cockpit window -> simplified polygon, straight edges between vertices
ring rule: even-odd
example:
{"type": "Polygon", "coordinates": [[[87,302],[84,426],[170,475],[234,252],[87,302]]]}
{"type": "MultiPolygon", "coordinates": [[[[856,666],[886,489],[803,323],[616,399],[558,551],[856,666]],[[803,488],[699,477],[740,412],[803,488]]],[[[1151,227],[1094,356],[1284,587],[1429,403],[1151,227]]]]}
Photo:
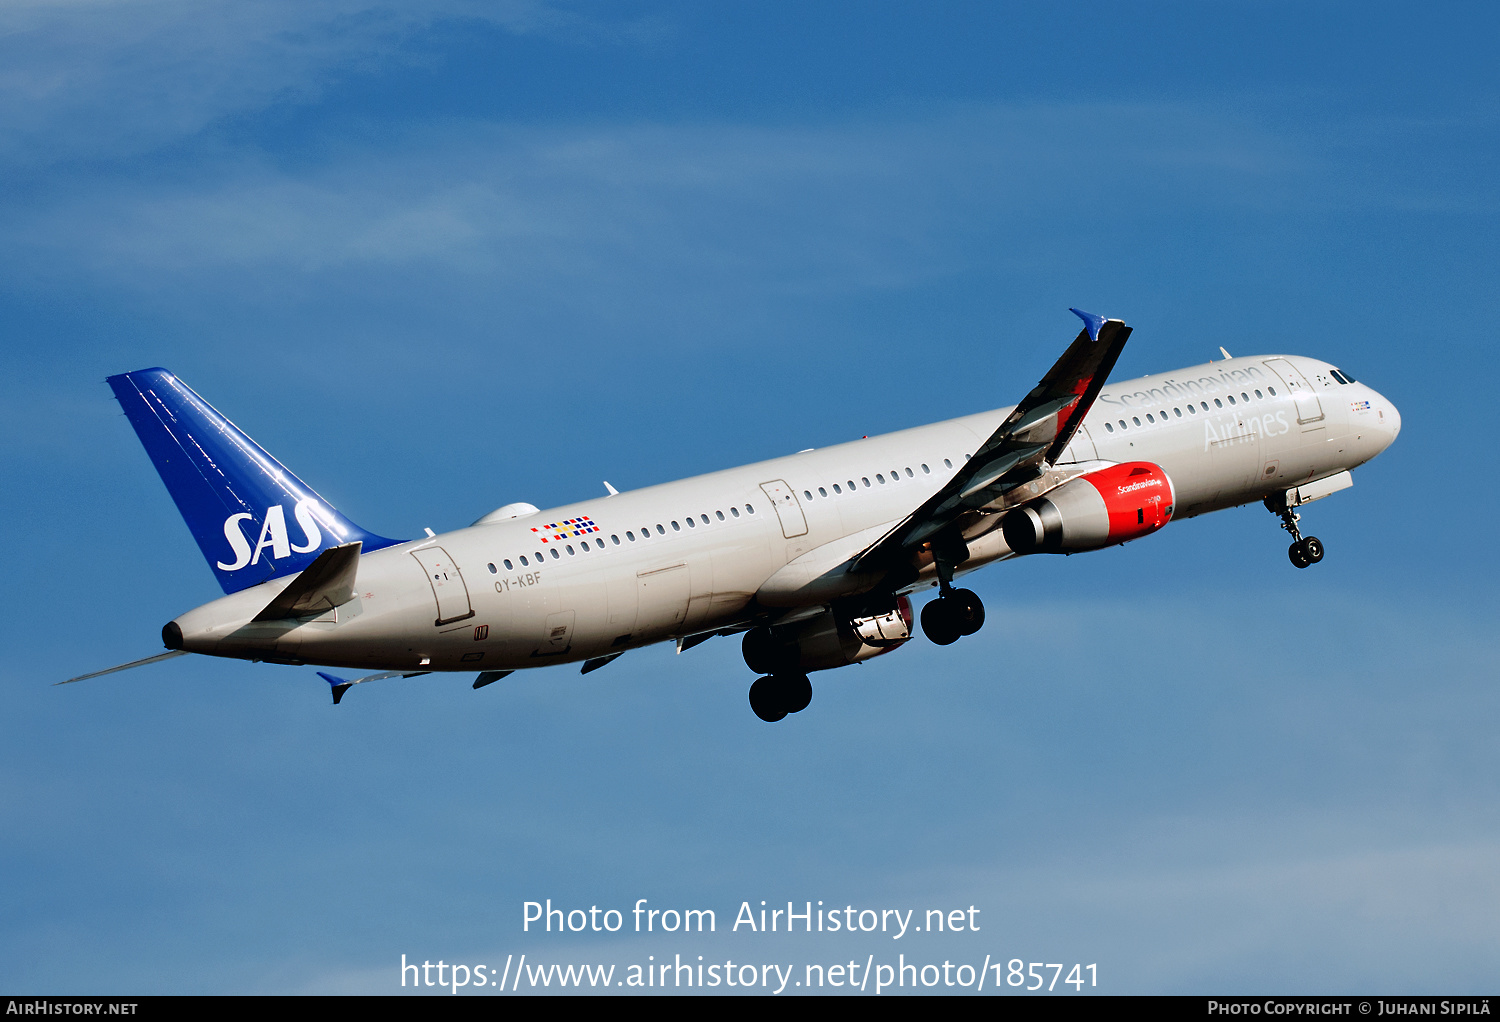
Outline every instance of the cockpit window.
{"type": "Polygon", "coordinates": [[[1353,376],[1344,371],[1337,369],[1331,371],[1334,378],[1345,384],[1351,384],[1357,382],[1353,376]]]}

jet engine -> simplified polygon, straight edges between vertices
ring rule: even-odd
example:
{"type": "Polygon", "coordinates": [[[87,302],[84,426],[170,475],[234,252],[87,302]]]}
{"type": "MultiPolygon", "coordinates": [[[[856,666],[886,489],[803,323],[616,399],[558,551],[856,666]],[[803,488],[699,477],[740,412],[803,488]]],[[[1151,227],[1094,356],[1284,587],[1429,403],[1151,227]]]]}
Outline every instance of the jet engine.
{"type": "Polygon", "coordinates": [[[812,618],[785,625],[755,628],[745,634],[742,647],[744,658],[750,668],[760,674],[804,673],[848,665],[888,652],[905,643],[911,637],[913,618],[910,600],[904,595],[883,606],[865,606],[852,615],[847,610],[829,609],[812,618]]]}
{"type": "Polygon", "coordinates": [[[1104,468],[1071,480],[1042,496],[1007,513],[1000,524],[1006,542],[1015,553],[1063,553],[1090,550],[1139,538],[1163,527],[1173,515],[1174,494],[1171,481],[1160,466],[1147,462],[1130,462],[1104,468]]]}

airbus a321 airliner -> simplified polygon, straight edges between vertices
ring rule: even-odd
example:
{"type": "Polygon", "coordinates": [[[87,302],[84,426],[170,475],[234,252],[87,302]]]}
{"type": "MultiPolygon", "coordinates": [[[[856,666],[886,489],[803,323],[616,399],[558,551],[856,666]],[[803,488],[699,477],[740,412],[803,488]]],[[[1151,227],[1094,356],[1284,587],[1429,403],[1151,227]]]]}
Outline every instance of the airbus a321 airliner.
{"type": "Polygon", "coordinates": [[[1291,535],[1290,558],[1301,569],[1323,559],[1322,543],[1299,532],[1297,507],[1353,485],[1350,472],[1391,445],[1401,425],[1392,402],[1328,363],[1291,355],[1233,358],[1117,384],[1105,383],[1132,331],[1124,323],[1075,310],[1085,327],[1043,379],[1018,405],[644,489],[607,495],[547,511],[522,503],[505,505],[458,531],[398,542],[356,526],[167,370],[151,367],[107,380],[227,595],[171,620],[161,632],[167,652],[114,670],[190,653],[378,673],[350,679],[322,672],[337,704],[351,685],[383,678],[477,670],[476,690],[520,669],[579,662],[585,674],[636,648],[675,639],[679,653],[713,636],[742,635],[744,660],[759,677],[749,688],[750,708],[767,722],[804,710],[813,696],[808,673],[859,662],[895,650],[913,636],[911,594],[936,586],[939,594],[921,609],[921,630],[940,646],[979,631],[986,613],[978,597],[953,580],[993,561],[1033,554],[1088,551],[1141,538],[1178,519],[1261,500],[1291,535]]]}

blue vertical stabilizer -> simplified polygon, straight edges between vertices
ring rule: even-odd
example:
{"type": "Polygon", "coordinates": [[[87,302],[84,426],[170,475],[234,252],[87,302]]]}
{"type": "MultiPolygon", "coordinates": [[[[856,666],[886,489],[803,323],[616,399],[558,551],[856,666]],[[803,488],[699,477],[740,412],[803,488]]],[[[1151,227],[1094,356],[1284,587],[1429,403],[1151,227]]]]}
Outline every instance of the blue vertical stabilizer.
{"type": "Polygon", "coordinates": [[[233,593],[265,581],[302,571],[325,550],[360,540],[366,552],[400,542],[369,534],[347,519],[186,385],[165,369],[150,368],[107,378],[110,385],[225,592],[233,593]]]}

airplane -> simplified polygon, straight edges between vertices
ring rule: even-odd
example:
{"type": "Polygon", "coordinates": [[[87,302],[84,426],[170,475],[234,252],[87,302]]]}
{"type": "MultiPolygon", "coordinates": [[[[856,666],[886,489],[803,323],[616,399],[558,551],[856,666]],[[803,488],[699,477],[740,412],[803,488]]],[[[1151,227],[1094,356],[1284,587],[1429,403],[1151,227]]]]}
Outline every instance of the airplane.
{"type": "Polygon", "coordinates": [[[320,671],[337,705],[352,685],[398,676],[477,671],[475,690],[522,669],[578,662],[586,674],[637,648],[674,640],[679,654],[714,636],[740,635],[744,660],[757,677],[747,693],[753,713],[770,723],[807,708],[813,695],[809,674],[889,654],[914,636],[913,594],[936,587],[920,614],[921,630],[935,644],[948,645],[981,629],[986,612],[978,596],[953,581],[992,562],[1029,555],[1083,552],[1137,540],[1177,520],[1261,500],[1292,538],[1288,558],[1300,569],[1323,560],[1323,543],[1299,531],[1299,507],[1352,486],[1351,471],[1386,449],[1399,434],[1401,418],[1392,402],[1331,364],[1294,354],[1231,358],[1120,383],[1106,382],[1132,330],[1124,322],[1073,309],[1084,327],[1051,369],[1018,405],[641,489],[608,495],[544,511],[524,502],[504,505],[457,531],[400,541],[369,533],[344,516],[165,368],[150,368],[109,377],[109,383],[226,595],[172,619],[161,631],[166,653],[56,683],[65,684],[189,653],[376,673],[352,679],[320,671]]]}

